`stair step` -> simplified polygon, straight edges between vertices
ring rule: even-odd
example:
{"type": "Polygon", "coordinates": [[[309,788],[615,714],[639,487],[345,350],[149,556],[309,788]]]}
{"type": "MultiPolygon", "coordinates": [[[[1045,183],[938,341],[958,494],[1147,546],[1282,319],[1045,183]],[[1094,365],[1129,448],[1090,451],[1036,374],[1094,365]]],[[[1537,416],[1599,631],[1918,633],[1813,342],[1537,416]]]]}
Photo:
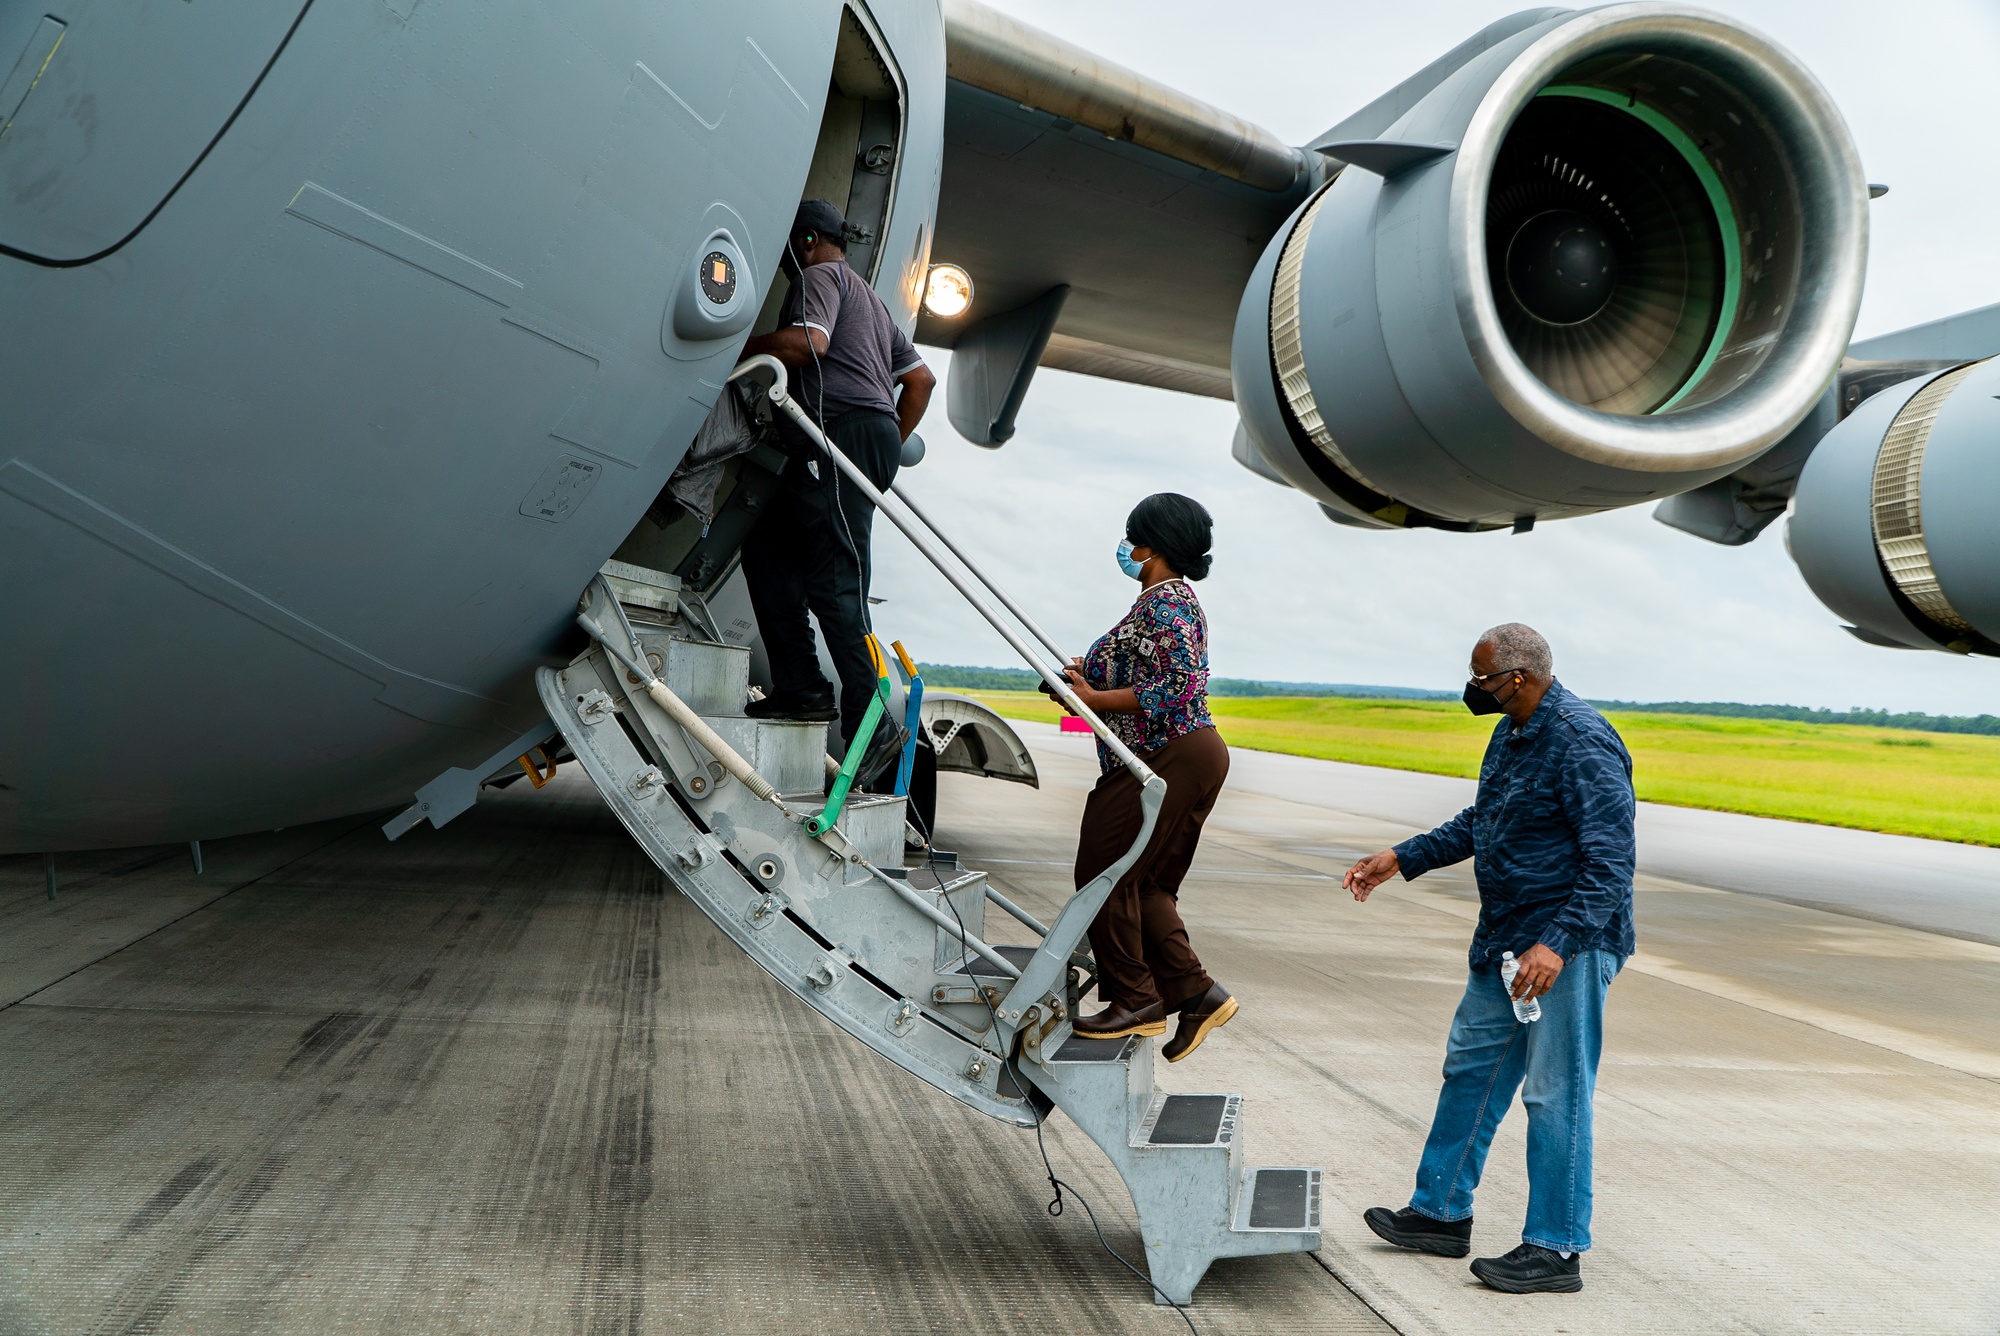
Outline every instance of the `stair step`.
{"type": "Polygon", "coordinates": [[[1295,1232],[1319,1229],[1321,1208],[1321,1171],[1315,1168],[1254,1166],[1246,1169],[1238,1196],[1237,1218],[1232,1228],[1239,1232],[1270,1230],[1295,1232]]]}
{"type": "MultiPolygon", "coordinates": [[[[848,842],[870,862],[877,866],[900,866],[904,857],[904,830],[907,812],[907,798],[897,796],[864,793],[850,795],[841,813],[837,826],[848,842]]],[[[823,803],[810,810],[821,810],[823,803]]]]}
{"type": "Polygon", "coordinates": [[[1105,1063],[1126,1061],[1139,1040],[1132,1036],[1108,1040],[1093,1039],[1071,1033],[1050,1060],[1057,1063],[1105,1063]]]}
{"type": "Polygon", "coordinates": [[[642,623],[635,627],[652,668],[659,674],[666,685],[699,715],[741,718],[748,699],[749,650],[745,647],[695,639],[642,623]]]}
{"type": "MultiPolygon", "coordinates": [[[[726,935],[800,1000],[896,1064],[990,1116],[1026,1128],[1046,1114],[1046,1098],[1010,1079],[1002,1091],[1005,1056],[931,1015],[923,998],[937,978],[937,927],[842,854],[804,836],[799,821],[735,783],[719,783],[699,802],[677,798],[662,781],[662,767],[640,745],[657,721],[642,715],[643,729],[614,721],[614,709],[644,710],[651,701],[593,650],[566,668],[537,671],[537,692],[586,774],[656,866],[726,935]],[[594,692],[610,692],[613,709],[604,709],[602,696],[585,712],[594,692]]],[[[856,803],[857,826],[886,825],[894,866],[901,866],[903,799],[866,796],[856,803]]],[[[982,873],[962,876],[954,896],[981,896],[982,873]]],[[[777,736],[769,722],[720,716],[733,725],[777,736]]]]}
{"type": "MultiPolygon", "coordinates": [[[[994,944],[995,951],[1018,969],[1024,968],[1038,949],[1034,946],[994,944]]],[[[993,963],[982,957],[975,957],[957,968],[956,973],[984,977],[1006,977],[993,963]]]]}
{"type": "MultiPolygon", "coordinates": [[[[697,713],[740,717],[748,698],[749,649],[743,647],[705,641],[661,638],[666,644],[663,678],[667,686],[697,713]]],[[[640,642],[650,650],[661,642],[642,633],[640,642]]]]}
{"type": "Polygon", "coordinates": [[[751,719],[740,714],[701,712],[705,721],[782,794],[797,792],[809,795],[815,811],[821,800],[824,772],[824,757],[828,725],[821,723],[751,719]]]}
{"type": "Polygon", "coordinates": [[[1232,1140],[1241,1110],[1241,1096],[1226,1094],[1169,1094],[1153,1103],[1138,1131],[1136,1144],[1156,1146],[1203,1146],[1226,1145],[1232,1140]]]}
{"type": "MultiPolygon", "coordinates": [[[[1320,1173],[1308,1168],[1245,1165],[1242,1095],[1162,1092],[1153,1085],[1158,1044],[1143,1035],[1101,1040],[1075,1036],[1066,1020],[1021,1034],[1019,1050],[994,1042],[1017,1037],[993,1016],[1011,987],[1003,969],[968,954],[960,932],[985,937],[986,873],[961,869],[949,855],[904,868],[905,798],[852,794],[839,819],[840,838],[818,841],[805,836],[800,814],[823,811],[826,725],[750,719],[742,713],[741,650],[678,639],[646,628],[638,633],[656,671],[781,792],[796,797],[787,808],[756,800],[744,784],[726,781],[622,667],[596,648],[563,669],[537,672],[538,693],[587,774],[657,867],[726,935],[800,1000],[887,1059],[987,1115],[1026,1128],[1060,1107],[1111,1160],[1131,1191],[1152,1279],[1165,1299],[1185,1303],[1214,1259],[1310,1250],[1320,1243],[1320,1173]]],[[[998,945],[997,953],[1018,970],[1031,963],[1038,946],[998,945]]]]}

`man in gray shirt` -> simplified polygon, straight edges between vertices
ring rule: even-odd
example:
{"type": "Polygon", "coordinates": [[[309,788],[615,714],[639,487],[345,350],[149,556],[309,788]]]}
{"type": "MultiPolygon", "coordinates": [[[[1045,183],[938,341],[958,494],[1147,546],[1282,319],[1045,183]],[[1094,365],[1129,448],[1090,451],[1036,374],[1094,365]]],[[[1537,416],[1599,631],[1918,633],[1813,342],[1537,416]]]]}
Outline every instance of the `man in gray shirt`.
{"type": "MultiPolygon", "coordinates": [[[[842,738],[851,742],[875,688],[876,674],[867,646],[872,505],[797,429],[787,428],[792,455],[777,493],[744,543],[743,568],[770,665],[774,692],[748,709],[754,717],[841,721],[842,738]],[[840,704],[818,666],[807,610],[817,621],[840,680],[840,704]]],[[[844,218],[829,201],[811,199],[800,206],[781,264],[791,281],[775,331],[748,339],[743,356],[770,354],[788,366],[794,398],[833,443],[880,489],[887,491],[899,467],[902,444],[922,420],[936,380],[872,288],[845,263],[844,218]]],[[[864,784],[900,754],[905,730],[885,717],[857,776],[864,784]]]]}

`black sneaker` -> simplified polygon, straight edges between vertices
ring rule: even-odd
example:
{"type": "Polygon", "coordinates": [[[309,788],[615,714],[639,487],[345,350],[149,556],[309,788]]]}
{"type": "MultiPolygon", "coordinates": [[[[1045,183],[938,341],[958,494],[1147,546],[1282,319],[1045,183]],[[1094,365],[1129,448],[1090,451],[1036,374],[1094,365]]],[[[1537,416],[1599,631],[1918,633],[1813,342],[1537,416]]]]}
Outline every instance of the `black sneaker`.
{"type": "Polygon", "coordinates": [[[865,788],[898,760],[909,735],[905,728],[891,720],[883,719],[878,725],[855,776],[855,788],[865,788]]]}
{"type": "Polygon", "coordinates": [[[746,704],[745,712],[748,717],[756,719],[815,722],[829,722],[838,718],[839,712],[833,697],[806,697],[776,695],[746,704]]]}
{"type": "Polygon", "coordinates": [[[1523,1243],[1501,1257],[1476,1259],[1470,1265],[1471,1272],[1486,1286],[1501,1292],[1519,1294],[1550,1292],[1570,1293],[1582,1290],[1579,1253],[1574,1253],[1566,1260],[1557,1252],[1538,1245],[1523,1243]]]}
{"type": "Polygon", "coordinates": [[[1472,1218],[1451,1222],[1439,1221],[1409,1208],[1394,1210],[1384,1207],[1374,1207],[1364,1212],[1364,1221],[1377,1236],[1396,1246],[1447,1257],[1463,1257],[1469,1254],[1472,1218]]]}

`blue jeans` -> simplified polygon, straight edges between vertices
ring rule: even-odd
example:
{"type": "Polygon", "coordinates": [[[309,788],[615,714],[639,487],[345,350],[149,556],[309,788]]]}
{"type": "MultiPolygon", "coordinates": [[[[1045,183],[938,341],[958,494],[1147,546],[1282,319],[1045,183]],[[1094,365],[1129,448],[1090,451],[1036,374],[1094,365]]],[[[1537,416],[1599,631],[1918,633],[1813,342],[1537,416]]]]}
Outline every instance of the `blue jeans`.
{"type": "Polygon", "coordinates": [[[1596,948],[1577,953],[1541,1000],[1542,1018],[1532,1023],[1517,1023],[1496,963],[1472,971],[1450,1030],[1441,1091],[1410,1206],[1419,1213],[1445,1222],[1466,1219],[1473,1215],[1473,1199],[1495,1131],[1519,1088],[1528,1117],[1527,1160],[1530,1194],[1523,1241],[1559,1251],[1587,1251],[1592,1207],[1592,1100],[1601,1047],[1605,995],[1625,958],[1596,948]]]}

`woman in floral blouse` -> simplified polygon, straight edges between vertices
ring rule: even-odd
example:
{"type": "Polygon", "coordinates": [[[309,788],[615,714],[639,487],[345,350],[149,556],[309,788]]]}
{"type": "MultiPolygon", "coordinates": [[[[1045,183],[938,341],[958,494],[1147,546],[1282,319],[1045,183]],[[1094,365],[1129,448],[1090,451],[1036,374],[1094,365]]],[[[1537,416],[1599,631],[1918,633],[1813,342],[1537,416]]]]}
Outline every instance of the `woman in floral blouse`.
{"type": "MultiPolygon", "coordinates": [[[[1177,894],[1228,770],[1228,753],[1207,710],[1208,653],[1205,617],[1189,582],[1204,578],[1210,566],[1211,518],[1200,504],[1176,493],[1148,496],[1130,514],[1118,560],[1126,575],[1140,582],[1141,594],[1126,616],[1071,665],[1068,675],[1081,700],[1168,784],[1154,832],[1141,858],[1114,888],[1089,931],[1105,1010],[1074,1021],[1077,1034],[1098,1038],[1163,1034],[1170,1011],[1180,1016],[1175,1036],[1162,1051],[1171,1062],[1182,1059],[1237,1012],[1237,1001],[1204,971],[1177,910],[1177,894]]],[[[1140,784],[1099,742],[1100,779],[1085,803],[1074,882],[1079,889],[1124,855],[1141,828],[1140,784]]]]}

